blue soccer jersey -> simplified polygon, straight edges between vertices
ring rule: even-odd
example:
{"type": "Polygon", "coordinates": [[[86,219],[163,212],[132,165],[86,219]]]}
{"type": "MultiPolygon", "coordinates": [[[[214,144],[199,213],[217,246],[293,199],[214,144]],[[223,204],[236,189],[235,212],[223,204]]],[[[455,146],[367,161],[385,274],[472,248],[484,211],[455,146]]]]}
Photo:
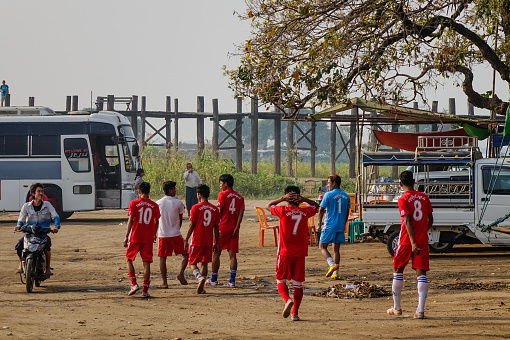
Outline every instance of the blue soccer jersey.
{"type": "Polygon", "coordinates": [[[326,193],[325,193],[322,201],[320,205],[322,208],[326,209],[325,219],[324,221],[325,229],[332,230],[339,232],[345,232],[345,224],[349,213],[350,205],[350,199],[349,195],[340,189],[335,189],[326,193]]]}

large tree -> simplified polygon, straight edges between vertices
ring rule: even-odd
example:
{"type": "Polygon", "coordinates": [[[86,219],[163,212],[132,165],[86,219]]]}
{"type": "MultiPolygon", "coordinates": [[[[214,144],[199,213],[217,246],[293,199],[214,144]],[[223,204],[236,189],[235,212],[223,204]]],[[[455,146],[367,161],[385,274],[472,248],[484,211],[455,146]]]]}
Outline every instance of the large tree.
{"type": "Polygon", "coordinates": [[[246,0],[248,12],[240,14],[241,20],[251,20],[251,34],[235,53],[240,57],[240,67],[226,71],[230,78],[230,86],[237,95],[257,97],[264,103],[287,109],[287,116],[293,116],[298,109],[328,104],[336,104],[353,94],[395,102],[402,104],[417,100],[426,102],[426,89],[448,81],[459,83],[470,102],[476,107],[492,110],[498,114],[505,114],[509,102],[491,94],[491,89],[474,89],[476,67],[482,64],[490,67],[506,84],[510,85],[510,0],[317,0],[246,0]]]}

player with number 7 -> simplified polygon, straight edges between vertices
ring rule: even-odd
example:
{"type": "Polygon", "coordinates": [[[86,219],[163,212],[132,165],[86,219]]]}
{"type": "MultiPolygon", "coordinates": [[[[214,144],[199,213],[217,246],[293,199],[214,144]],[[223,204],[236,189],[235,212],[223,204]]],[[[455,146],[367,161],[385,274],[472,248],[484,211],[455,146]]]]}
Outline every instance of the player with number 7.
{"type": "Polygon", "coordinates": [[[299,321],[298,311],[303,295],[303,289],[302,284],[305,280],[305,258],[308,254],[308,219],[316,214],[319,206],[317,203],[300,195],[300,189],[295,186],[288,186],[285,190],[285,195],[278,199],[269,202],[265,207],[271,214],[280,217],[279,232],[279,239],[278,254],[276,266],[276,277],[278,290],[285,302],[285,306],[282,314],[285,319],[292,313],[291,321],[299,321]],[[287,280],[293,280],[294,294],[294,301],[290,298],[287,284],[287,280]],[[299,203],[306,202],[308,206],[300,208],[299,203]],[[283,202],[287,202],[288,206],[278,206],[283,202]]]}

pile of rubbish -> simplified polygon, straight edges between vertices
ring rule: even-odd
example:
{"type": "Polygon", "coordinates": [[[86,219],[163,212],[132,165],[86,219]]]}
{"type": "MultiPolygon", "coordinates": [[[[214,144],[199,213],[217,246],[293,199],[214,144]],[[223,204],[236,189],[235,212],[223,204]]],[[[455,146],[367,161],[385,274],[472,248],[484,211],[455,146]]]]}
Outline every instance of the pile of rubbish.
{"type": "Polygon", "coordinates": [[[329,297],[347,299],[354,299],[375,298],[389,296],[391,296],[391,291],[381,286],[371,284],[365,281],[354,281],[344,286],[342,284],[338,284],[320,292],[312,294],[312,296],[325,297],[329,297]]]}

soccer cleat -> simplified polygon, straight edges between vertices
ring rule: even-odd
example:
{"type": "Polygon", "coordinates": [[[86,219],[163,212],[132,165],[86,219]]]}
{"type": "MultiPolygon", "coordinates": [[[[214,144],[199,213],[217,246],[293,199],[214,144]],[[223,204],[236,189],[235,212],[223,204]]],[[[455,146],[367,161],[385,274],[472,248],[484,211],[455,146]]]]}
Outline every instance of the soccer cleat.
{"type": "Polygon", "coordinates": [[[292,315],[291,318],[292,321],[299,321],[300,319],[298,315],[292,315]]]}
{"type": "Polygon", "coordinates": [[[338,270],[339,269],[339,265],[337,264],[335,264],[331,266],[328,269],[327,274],[326,272],[326,277],[331,277],[334,271],[338,270]]]}
{"type": "Polygon", "coordinates": [[[144,298],[149,298],[150,296],[151,295],[147,292],[142,292],[142,293],[141,297],[144,298]]]}
{"type": "Polygon", "coordinates": [[[138,285],[133,285],[130,290],[128,294],[130,296],[136,293],[140,288],[138,285]]]}
{"type": "Polygon", "coordinates": [[[332,273],[331,278],[335,280],[339,280],[340,278],[338,274],[333,274],[332,273]]]}
{"type": "Polygon", "coordinates": [[[206,280],[203,276],[199,281],[199,283],[197,289],[197,294],[202,294],[204,292],[204,288],[206,280]]]}
{"type": "Polygon", "coordinates": [[[286,303],[282,313],[282,316],[285,318],[289,317],[290,314],[294,304],[292,300],[293,299],[289,299],[286,303]]]}
{"type": "Polygon", "coordinates": [[[418,312],[414,314],[414,319],[425,319],[424,312],[418,312]]]}
{"type": "Polygon", "coordinates": [[[179,274],[177,277],[178,280],[180,281],[181,285],[187,285],[188,283],[183,274],[179,274]]]}
{"type": "Polygon", "coordinates": [[[402,309],[396,310],[398,309],[391,308],[387,310],[387,313],[390,315],[402,315],[402,309]]]}
{"type": "Polygon", "coordinates": [[[227,287],[235,287],[236,286],[235,282],[229,282],[228,284],[227,282],[227,287]]]}
{"type": "Polygon", "coordinates": [[[218,285],[218,281],[212,281],[211,279],[207,279],[205,283],[206,285],[210,285],[213,286],[218,285]]]}

